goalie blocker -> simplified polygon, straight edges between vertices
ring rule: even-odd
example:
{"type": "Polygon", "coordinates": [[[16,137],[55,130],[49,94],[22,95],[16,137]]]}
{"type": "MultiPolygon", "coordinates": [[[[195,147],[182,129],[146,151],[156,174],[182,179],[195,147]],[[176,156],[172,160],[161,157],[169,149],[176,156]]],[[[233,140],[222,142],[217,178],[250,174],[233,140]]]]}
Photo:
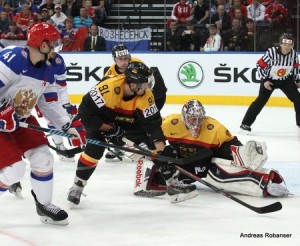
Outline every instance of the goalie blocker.
{"type": "MultiPolygon", "coordinates": [[[[271,196],[276,197],[285,197],[289,195],[285,182],[281,175],[275,170],[263,168],[263,166],[267,158],[266,151],[266,146],[264,142],[249,141],[243,146],[232,146],[232,150],[234,158],[234,161],[218,158],[212,158],[210,165],[200,167],[195,165],[185,167],[188,171],[202,178],[206,176],[206,181],[218,188],[231,192],[252,196],[263,197],[267,197],[271,196]]],[[[167,189],[165,182],[151,161],[143,158],[138,161],[136,172],[134,194],[135,196],[152,197],[163,195],[166,193],[167,189]]]]}

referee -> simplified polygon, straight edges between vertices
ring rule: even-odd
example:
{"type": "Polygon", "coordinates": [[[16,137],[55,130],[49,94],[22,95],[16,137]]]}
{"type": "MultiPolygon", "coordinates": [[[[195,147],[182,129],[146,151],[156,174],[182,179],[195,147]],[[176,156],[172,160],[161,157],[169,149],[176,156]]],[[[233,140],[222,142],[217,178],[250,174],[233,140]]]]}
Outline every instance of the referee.
{"type": "Polygon", "coordinates": [[[257,63],[257,70],[262,82],[261,83],[258,96],[255,100],[249,107],[242,121],[240,128],[241,129],[240,133],[248,134],[251,130],[251,126],[254,122],[257,116],[268,101],[272,93],[275,89],[279,89],[286,95],[288,99],[294,103],[294,107],[296,114],[296,123],[299,128],[300,126],[300,94],[298,90],[300,87],[299,62],[297,52],[293,49],[294,39],[292,35],[284,32],[280,37],[279,42],[279,46],[269,48],[265,54],[257,63]]]}

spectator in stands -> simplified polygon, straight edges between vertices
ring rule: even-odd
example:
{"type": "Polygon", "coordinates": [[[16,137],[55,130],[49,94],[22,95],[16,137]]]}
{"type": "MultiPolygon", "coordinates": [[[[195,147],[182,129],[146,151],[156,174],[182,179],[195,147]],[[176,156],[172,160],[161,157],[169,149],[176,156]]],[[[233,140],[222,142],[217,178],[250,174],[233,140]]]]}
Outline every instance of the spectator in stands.
{"type": "Polygon", "coordinates": [[[287,21],[288,13],[287,9],[285,9],[281,3],[281,0],[274,0],[274,2],[269,5],[266,9],[265,20],[266,20],[273,26],[279,27],[283,27],[284,26],[286,21],[287,21]]]}
{"type": "Polygon", "coordinates": [[[49,13],[50,18],[55,12],[54,10],[55,4],[54,5],[53,0],[46,0],[45,4],[41,5],[39,9],[40,13],[42,9],[47,8],[49,13]]]}
{"type": "Polygon", "coordinates": [[[45,0],[33,0],[33,3],[36,7],[37,5],[38,10],[39,8],[44,1],[45,0]]]}
{"type": "Polygon", "coordinates": [[[192,24],[188,22],[187,24],[186,22],[186,31],[185,29],[182,33],[181,44],[181,50],[184,51],[199,51],[201,43],[201,36],[199,30],[195,30],[195,26],[192,24]]]}
{"type": "Polygon", "coordinates": [[[71,17],[72,15],[72,9],[74,1],[75,0],[65,0],[67,1],[63,4],[62,5],[62,11],[67,17],[71,17]]]}
{"type": "Polygon", "coordinates": [[[273,1],[274,0],[261,0],[261,4],[264,6],[265,6],[266,9],[273,1]]]}
{"type": "Polygon", "coordinates": [[[71,12],[72,17],[79,16],[80,14],[80,10],[83,6],[84,8],[83,4],[83,0],[73,0],[73,4],[71,12]]]}
{"type": "Polygon", "coordinates": [[[256,51],[256,47],[254,45],[254,37],[257,36],[256,33],[254,20],[250,18],[249,17],[246,21],[246,29],[242,38],[242,43],[243,45],[242,50],[245,51],[256,51]]]}
{"type": "Polygon", "coordinates": [[[200,51],[208,52],[215,51],[222,51],[223,49],[223,40],[221,36],[217,33],[217,28],[216,24],[210,24],[209,26],[208,24],[209,36],[206,41],[204,46],[200,48],[200,51]]]}
{"type": "Polygon", "coordinates": [[[240,20],[233,18],[232,21],[232,28],[226,31],[224,35],[224,50],[227,51],[241,51],[242,47],[242,38],[244,35],[244,30],[241,26],[240,24],[240,20]]]}
{"type": "Polygon", "coordinates": [[[211,19],[211,23],[215,24],[216,21],[222,21],[222,32],[224,32],[231,28],[231,20],[229,15],[226,11],[225,13],[225,9],[224,5],[219,5],[217,9],[217,13],[213,15],[211,19]]]}
{"type": "Polygon", "coordinates": [[[242,14],[242,13],[241,9],[236,8],[234,12],[234,17],[232,18],[235,18],[239,20],[240,21],[240,25],[244,30],[246,27],[246,21],[247,17],[244,17],[242,14]]]}
{"type": "Polygon", "coordinates": [[[50,18],[52,24],[57,27],[57,29],[61,30],[62,28],[63,26],[64,28],[64,23],[67,18],[67,16],[62,12],[62,8],[61,4],[56,4],[54,8],[55,14],[52,16],[50,18]]]}
{"type": "Polygon", "coordinates": [[[171,22],[170,20],[169,27],[170,27],[166,32],[166,50],[169,51],[179,51],[182,49],[181,44],[182,31],[178,29],[178,25],[176,20],[172,20],[171,22]]]}
{"type": "Polygon", "coordinates": [[[15,21],[11,21],[9,25],[9,30],[1,34],[1,39],[18,40],[25,40],[25,37],[23,31],[19,28],[18,28],[16,23],[15,21]]]}
{"type": "Polygon", "coordinates": [[[3,11],[0,14],[1,15],[0,18],[1,16],[0,21],[0,36],[3,33],[7,32],[9,29],[10,20],[9,19],[7,15],[7,12],[3,11]]]}
{"type": "Polygon", "coordinates": [[[5,1],[7,2],[3,4],[5,5],[6,3],[10,6],[10,10],[13,12],[14,11],[19,7],[20,7],[19,3],[20,5],[20,0],[7,0],[5,1]]]}
{"type": "Polygon", "coordinates": [[[47,8],[43,8],[38,16],[38,21],[41,22],[51,22],[50,19],[49,10],[47,8]]]}
{"type": "Polygon", "coordinates": [[[229,14],[232,19],[234,16],[235,10],[236,8],[241,9],[242,13],[243,16],[246,17],[247,17],[247,9],[241,2],[241,0],[232,0],[232,3],[230,7],[229,14]]]}
{"type": "Polygon", "coordinates": [[[96,18],[96,12],[95,8],[92,7],[92,0],[86,0],[84,1],[85,3],[85,7],[87,12],[87,16],[91,18],[94,22],[96,18]]]}
{"type": "Polygon", "coordinates": [[[22,4],[18,9],[17,7],[16,13],[19,13],[22,9],[23,5],[26,4],[29,6],[29,9],[31,12],[35,17],[35,19],[36,19],[39,12],[39,11],[38,7],[34,4],[32,0],[25,0],[24,3],[25,4],[22,4]]]}
{"type": "Polygon", "coordinates": [[[248,5],[247,8],[247,17],[255,21],[256,22],[263,22],[265,18],[265,6],[259,3],[259,0],[252,0],[252,4],[248,5]]]}
{"type": "Polygon", "coordinates": [[[63,46],[62,51],[70,51],[72,47],[75,40],[75,35],[77,31],[78,30],[73,27],[73,19],[69,17],[70,18],[67,18],[64,24],[65,24],[65,29],[62,30],[61,34],[61,38],[63,46]]]}
{"type": "Polygon", "coordinates": [[[205,2],[204,4],[204,0],[198,0],[196,1],[195,1],[193,6],[192,9],[192,19],[190,22],[193,24],[203,24],[203,25],[207,23],[209,16],[209,7],[205,2]]]}
{"type": "Polygon", "coordinates": [[[15,21],[18,28],[22,30],[25,34],[27,32],[29,21],[29,19],[36,19],[36,16],[32,13],[31,12],[28,5],[26,4],[25,3],[22,7],[20,12],[16,14],[13,18],[13,21],[15,21]]]}
{"type": "Polygon", "coordinates": [[[92,19],[87,16],[86,10],[83,6],[80,10],[80,15],[75,17],[74,18],[73,22],[74,28],[78,29],[82,27],[90,27],[93,23],[92,19]]]}
{"type": "Polygon", "coordinates": [[[95,7],[95,12],[96,18],[95,23],[99,26],[104,26],[106,18],[105,1],[106,0],[92,0],[92,5],[94,9],[95,7]]]}
{"type": "Polygon", "coordinates": [[[179,2],[174,5],[172,11],[171,18],[167,20],[167,25],[169,28],[171,20],[176,20],[178,24],[185,24],[192,19],[192,11],[191,13],[192,7],[188,0],[180,0],[179,2]]]}
{"type": "Polygon", "coordinates": [[[212,16],[217,13],[217,9],[219,5],[223,5],[224,6],[225,12],[229,13],[230,6],[228,2],[228,0],[215,0],[217,1],[212,2],[210,11],[210,15],[212,16]]]}
{"type": "Polygon", "coordinates": [[[106,51],[106,47],[105,40],[104,38],[98,35],[98,27],[96,24],[92,24],[89,29],[89,36],[85,39],[83,51],[92,51],[90,52],[99,51],[106,51]]]}
{"type": "Polygon", "coordinates": [[[6,2],[2,5],[4,6],[0,6],[0,12],[5,11],[7,14],[8,19],[11,21],[13,17],[13,12],[11,7],[9,3],[7,2],[6,2]]]}

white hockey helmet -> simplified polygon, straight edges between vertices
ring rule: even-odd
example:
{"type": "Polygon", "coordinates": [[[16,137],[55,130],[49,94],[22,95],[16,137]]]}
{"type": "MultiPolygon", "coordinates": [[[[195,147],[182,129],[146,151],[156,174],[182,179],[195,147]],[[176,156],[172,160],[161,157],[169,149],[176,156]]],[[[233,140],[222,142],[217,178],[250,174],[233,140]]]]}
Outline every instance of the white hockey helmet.
{"type": "Polygon", "coordinates": [[[190,132],[193,137],[198,137],[200,132],[200,128],[205,118],[206,113],[204,108],[203,105],[197,100],[193,99],[188,101],[183,105],[182,110],[182,119],[184,122],[187,128],[190,132]]]}

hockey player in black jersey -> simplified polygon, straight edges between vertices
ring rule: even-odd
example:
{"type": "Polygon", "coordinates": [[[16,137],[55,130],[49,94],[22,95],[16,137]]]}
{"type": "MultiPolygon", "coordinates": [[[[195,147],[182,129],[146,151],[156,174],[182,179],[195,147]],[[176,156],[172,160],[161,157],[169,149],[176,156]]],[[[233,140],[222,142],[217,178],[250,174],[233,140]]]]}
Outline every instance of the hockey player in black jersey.
{"type": "MultiPolygon", "coordinates": [[[[112,57],[115,63],[108,68],[105,72],[104,76],[108,76],[124,74],[126,69],[131,62],[139,62],[144,63],[143,61],[135,57],[132,57],[127,47],[123,44],[118,44],[113,47],[112,52],[112,57]]],[[[161,110],[165,103],[166,99],[166,95],[167,89],[165,85],[164,80],[158,68],[152,66],[151,71],[149,78],[149,82],[148,84],[154,96],[156,107],[161,110]]],[[[132,124],[130,128],[131,129],[127,129],[127,135],[131,135],[131,137],[139,136],[145,134],[144,129],[138,124],[132,124]]],[[[112,162],[118,161],[123,158],[124,154],[120,151],[115,150],[114,153],[109,151],[105,154],[106,161],[112,162]],[[118,158],[115,156],[118,155],[118,158]]],[[[151,143],[147,142],[148,147],[153,148],[153,146],[150,147],[151,143]]]]}
{"type": "MultiPolygon", "coordinates": [[[[94,86],[83,98],[78,110],[78,114],[86,129],[88,138],[103,141],[107,141],[118,142],[120,138],[124,135],[124,132],[131,128],[133,124],[137,124],[144,129],[145,134],[138,136],[125,135],[129,139],[138,144],[141,142],[149,142],[154,145],[156,150],[163,152],[165,147],[165,139],[161,127],[162,120],[152,92],[149,88],[148,84],[149,82],[150,70],[147,66],[140,62],[132,62],[126,69],[125,74],[110,77],[94,86]]],[[[94,171],[99,161],[103,155],[105,148],[100,146],[88,143],[84,151],[79,157],[76,174],[73,185],[70,189],[67,199],[71,202],[71,206],[79,204],[83,190],[94,171]]],[[[197,188],[193,185],[188,185],[184,186],[180,185],[181,191],[189,193],[197,188]]],[[[172,192],[176,187],[176,179],[169,175],[165,181],[173,187],[172,192]]],[[[173,198],[178,195],[173,192],[170,197],[173,198]]]]}

